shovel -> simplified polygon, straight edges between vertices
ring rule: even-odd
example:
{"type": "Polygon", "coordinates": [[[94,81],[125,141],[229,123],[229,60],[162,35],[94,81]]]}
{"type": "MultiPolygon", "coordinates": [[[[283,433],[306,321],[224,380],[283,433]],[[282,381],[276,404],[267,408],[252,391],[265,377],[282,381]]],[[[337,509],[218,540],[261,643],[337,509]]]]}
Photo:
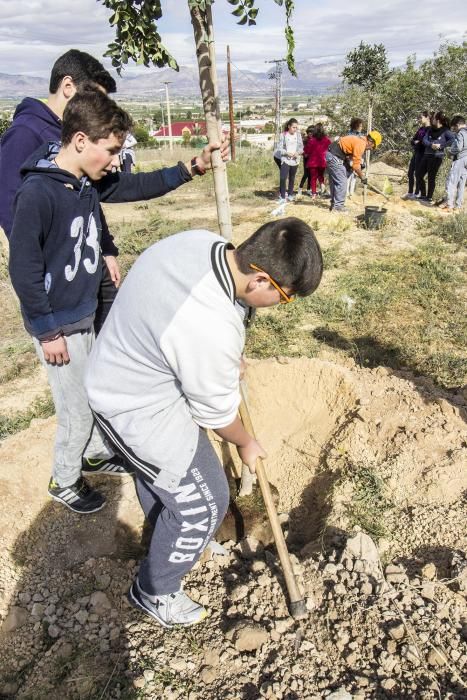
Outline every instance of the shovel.
{"type": "MultiPolygon", "coordinates": [[[[388,201],[389,201],[389,197],[382,191],[375,186],[369,183],[368,184],[369,189],[382,196],[388,201]]],[[[365,197],[365,186],[364,188],[364,199],[365,197]]]]}
{"type": "MultiPolygon", "coordinates": [[[[288,592],[290,601],[289,610],[292,616],[296,619],[301,619],[307,616],[307,609],[305,601],[299,590],[283,534],[275,508],[269,483],[266,474],[262,458],[258,458],[256,462],[256,474],[263,498],[276,545],[288,592]]],[[[254,429],[245,397],[245,393],[243,387],[241,387],[241,401],[239,409],[240,416],[245,429],[252,437],[256,439],[254,429]]]]}

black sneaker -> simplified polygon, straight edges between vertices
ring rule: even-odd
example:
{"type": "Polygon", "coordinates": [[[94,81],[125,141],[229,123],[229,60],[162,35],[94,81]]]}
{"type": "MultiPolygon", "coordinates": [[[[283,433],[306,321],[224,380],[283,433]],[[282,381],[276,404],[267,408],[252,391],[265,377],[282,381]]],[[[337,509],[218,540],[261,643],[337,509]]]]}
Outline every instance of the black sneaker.
{"type": "Polygon", "coordinates": [[[100,474],[114,476],[125,476],[134,474],[133,468],[126,463],[120,456],[114,455],[113,457],[101,459],[85,458],[82,459],[82,472],[86,474],[100,474]]]}
{"type": "Polygon", "coordinates": [[[74,484],[68,487],[61,487],[51,478],[48,488],[49,495],[54,499],[62,503],[71,510],[75,512],[84,514],[96,512],[103,508],[106,502],[104,496],[99,492],[91,488],[84,478],[80,477],[74,484]]]}

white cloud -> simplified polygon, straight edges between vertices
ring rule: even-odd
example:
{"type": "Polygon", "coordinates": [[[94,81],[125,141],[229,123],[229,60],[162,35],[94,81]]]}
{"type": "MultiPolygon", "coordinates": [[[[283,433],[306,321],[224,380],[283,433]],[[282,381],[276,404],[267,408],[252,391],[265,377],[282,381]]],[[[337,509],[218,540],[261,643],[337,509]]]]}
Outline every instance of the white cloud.
{"type": "MultiPolygon", "coordinates": [[[[340,59],[362,40],[371,43],[385,43],[391,62],[401,64],[409,54],[416,52],[420,59],[431,55],[443,38],[461,42],[467,22],[467,3],[457,0],[444,11],[438,0],[425,0],[419,3],[410,3],[405,0],[375,0],[371,5],[364,0],[295,0],[294,22],[297,60],[312,58],[323,61],[340,59]]],[[[11,1],[0,3],[0,72],[47,75],[55,58],[71,47],[82,49],[100,58],[114,33],[107,23],[108,10],[95,0],[23,0],[19,3],[11,1]]],[[[257,0],[259,10],[257,27],[239,27],[231,14],[232,6],[223,0],[218,0],[213,6],[219,66],[225,63],[225,46],[230,43],[233,62],[241,68],[261,72],[266,69],[265,60],[282,56],[286,53],[283,33],[284,10],[271,0],[257,0]]],[[[167,47],[182,65],[193,64],[195,60],[191,25],[185,0],[169,0],[162,5],[167,14],[160,22],[161,34],[167,47]]]]}

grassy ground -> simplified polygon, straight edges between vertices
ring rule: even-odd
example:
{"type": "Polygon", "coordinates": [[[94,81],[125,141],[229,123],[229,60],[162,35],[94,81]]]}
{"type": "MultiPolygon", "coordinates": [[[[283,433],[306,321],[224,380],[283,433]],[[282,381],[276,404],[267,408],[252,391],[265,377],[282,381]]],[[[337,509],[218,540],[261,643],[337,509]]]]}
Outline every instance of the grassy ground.
{"type": "MultiPolygon", "coordinates": [[[[372,245],[358,243],[356,235],[362,223],[350,217],[335,218],[328,213],[326,201],[315,206],[292,208],[288,213],[303,217],[314,229],[323,248],[325,273],[321,287],[313,296],[288,306],[259,312],[247,342],[247,355],[258,358],[281,355],[298,356],[318,356],[324,351],[334,353],[336,357],[349,356],[363,366],[385,365],[397,369],[409,369],[429,377],[446,388],[461,386],[467,380],[467,362],[465,353],[467,326],[465,311],[467,214],[441,218],[437,212],[416,206],[411,209],[414,237],[410,245],[394,245],[405,238],[397,208],[390,208],[385,229],[374,236],[372,245]]],[[[107,207],[119,248],[122,271],[127,271],[137,256],[155,241],[183,229],[200,227],[218,230],[212,177],[197,178],[180,192],[172,193],[155,201],[107,207]]],[[[235,237],[237,243],[268,219],[277,188],[277,169],[269,154],[257,150],[239,155],[235,164],[229,164],[229,180],[235,237]]],[[[0,328],[0,384],[7,386],[9,381],[34,371],[38,364],[31,342],[24,332],[17,301],[8,280],[6,252],[3,248],[0,259],[0,293],[4,310],[0,328]]],[[[180,148],[171,155],[155,151],[139,152],[139,169],[148,170],[181,160],[188,160],[192,152],[180,148]]],[[[27,424],[30,408],[22,415],[2,418],[2,434],[6,435],[27,424]]],[[[42,408],[36,408],[34,414],[42,415],[42,408]]]]}
{"type": "MultiPolygon", "coordinates": [[[[465,261],[458,259],[452,245],[444,243],[441,238],[431,235],[428,241],[419,245],[413,250],[383,256],[372,260],[360,260],[349,269],[343,265],[333,279],[316,293],[298,304],[272,310],[259,317],[249,337],[249,353],[255,357],[263,357],[273,354],[316,355],[323,343],[354,358],[360,365],[374,367],[382,364],[395,368],[407,368],[428,376],[446,387],[460,385],[465,382],[467,366],[464,348],[467,342],[467,325],[465,314],[459,314],[459,290],[465,285],[466,275],[465,261]]],[[[338,248],[334,245],[330,249],[332,266],[338,266],[338,248]]]]}

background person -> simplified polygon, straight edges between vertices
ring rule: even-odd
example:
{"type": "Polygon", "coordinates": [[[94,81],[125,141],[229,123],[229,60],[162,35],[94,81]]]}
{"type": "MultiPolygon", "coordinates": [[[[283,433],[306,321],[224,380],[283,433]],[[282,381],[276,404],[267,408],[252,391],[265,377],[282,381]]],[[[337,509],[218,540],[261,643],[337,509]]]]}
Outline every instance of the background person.
{"type": "MultiPolygon", "coordinates": [[[[360,138],[365,138],[365,135],[363,131],[363,119],[355,117],[351,119],[349,127],[348,135],[352,135],[362,137],[360,138]]],[[[351,168],[348,173],[347,190],[347,195],[350,199],[352,197],[355,191],[357,177],[351,168]]],[[[365,166],[364,158],[362,160],[361,165],[361,169],[364,170],[365,166]]]]}
{"type": "Polygon", "coordinates": [[[446,115],[442,111],[438,111],[431,117],[431,125],[428,129],[423,139],[424,151],[417,173],[417,188],[420,193],[420,201],[429,206],[433,205],[433,198],[436,185],[436,177],[443,161],[446,149],[454,139],[454,135],[449,129],[449,121],[446,115]],[[427,184],[425,181],[425,176],[427,176],[427,184]]]}
{"type": "Polygon", "coordinates": [[[326,166],[326,153],[331,143],[331,141],[326,134],[322,123],[317,123],[304,148],[304,159],[306,163],[306,167],[310,175],[311,187],[311,195],[314,200],[317,196],[317,183],[320,183],[321,194],[325,192],[324,177],[326,166]]]}
{"type": "Polygon", "coordinates": [[[419,117],[419,127],[413,138],[411,140],[411,144],[413,151],[408,170],[408,192],[401,198],[406,200],[420,198],[420,191],[415,187],[416,179],[416,174],[420,166],[421,160],[423,156],[425,148],[423,141],[424,138],[430,125],[431,114],[427,111],[423,111],[419,117]]]}
{"type": "Polygon", "coordinates": [[[120,153],[120,161],[122,173],[123,172],[131,173],[132,168],[136,163],[136,159],[134,147],[137,143],[136,139],[130,132],[126,137],[124,142],[123,147],[120,153]]]}
{"type": "Polygon", "coordinates": [[[450,154],[453,160],[446,182],[446,201],[441,205],[441,209],[448,211],[461,210],[464,197],[464,192],[467,179],[467,127],[465,118],[460,115],[456,115],[451,121],[451,130],[455,137],[450,146],[450,154]]]}
{"type": "Polygon", "coordinates": [[[346,212],[345,203],[348,173],[351,168],[364,184],[368,184],[361,167],[363,156],[366,151],[378,148],[382,140],[381,134],[373,129],[364,139],[359,136],[351,135],[342,136],[331,144],[326,154],[326,162],[329,178],[331,197],[330,209],[339,212],[346,212]]]}
{"type": "MultiPolygon", "coordinates": [[[[297,195],[301,195],[304,186],[306,183],[305,193],[311,196],[311,186],[310,173],[306,165],[305,157],[303,160],[303,168],[304,172],[302,177],[298,188],[297,195]]],[[[302,137],[304,149],[304,154],[307,141],[312,136],[315,127],[311,124],[306,130],[305,135],[302,134],[302,137]]]]}
{"type": "Polygon", "coordinates": [[[276,162],[280,159],[280,191],[279,204],[294,200],[294,186],[295,178],[300,159],[303,152],[303,142],[296,118],[291,118],[287,122],[274,155],[276,162]]]}

